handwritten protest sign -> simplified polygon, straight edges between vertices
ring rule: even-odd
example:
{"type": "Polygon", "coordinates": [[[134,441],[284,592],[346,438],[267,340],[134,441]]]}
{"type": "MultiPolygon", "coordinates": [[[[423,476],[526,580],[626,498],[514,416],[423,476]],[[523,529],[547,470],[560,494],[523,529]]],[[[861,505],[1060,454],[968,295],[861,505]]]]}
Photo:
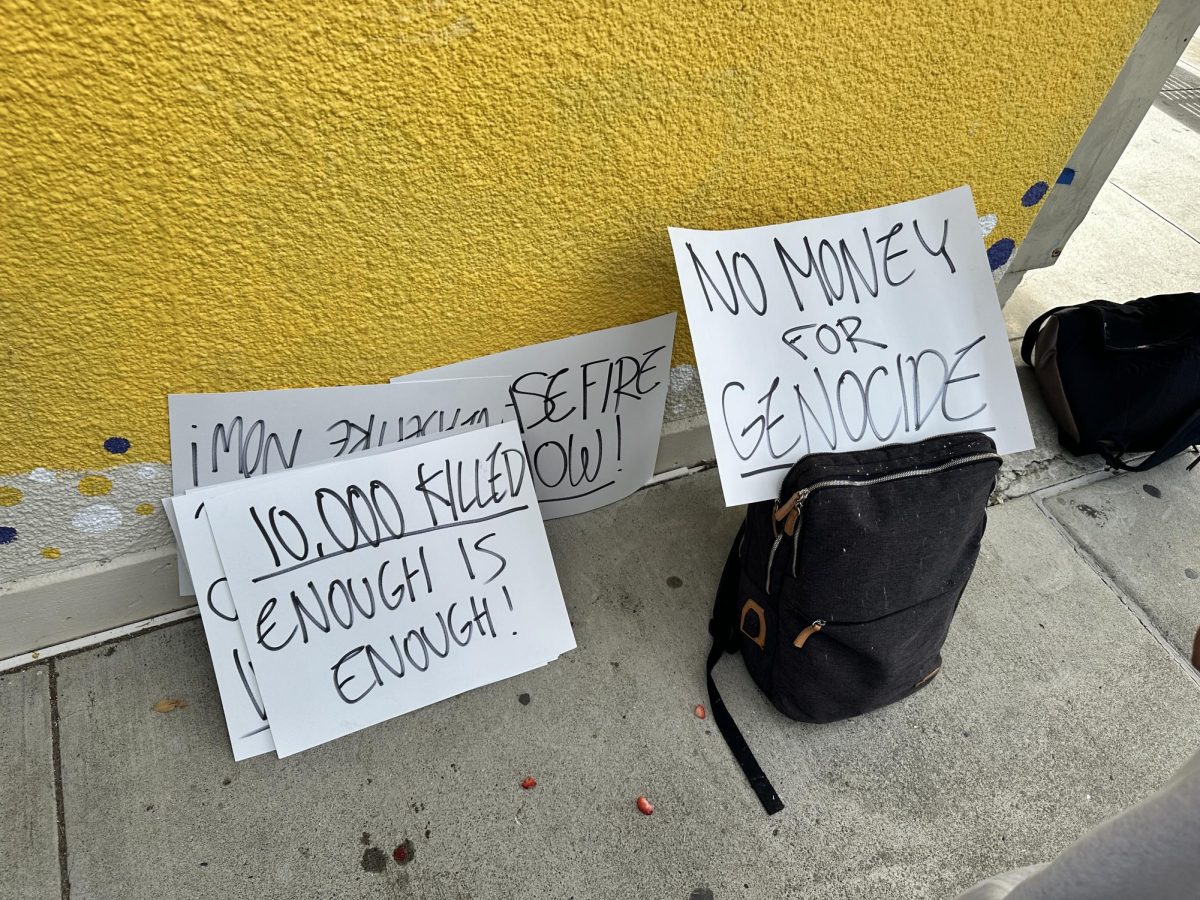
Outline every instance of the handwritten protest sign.
{"type": "Polygon", "coordinates": [[[164,507],[173,509],[180,542],[197,583],[206,586],[198,598],[200,611],[235,760],[241,760],[274,750],[267,716],[215,542],[209,525],[203,495],[193,494],[164,500],[164,507]]]}
{"type": "MultiPolygon", "coordinates": [[[[365,385],[265,391],[168,395],[173,486],[177,496],[192,488],[258,476],[451,432],[483,427],[503,421],[509,399],[506,378],[468,378],[430,382],[423,385],[365,385]]],[[[180,569],[181,594],[195,593],[185,568],[180,569]]]]}
{"type": "Polygon", "coordinates": [[[184,545],[179,532],[176,514],[171,498],[164,498],[162,502],[164,513],[169,525],[177,547],[177,567],[181,596],[192,594],[192,580],[184,549],[184,545]]]}
{"type": "Polygon", "coordinates": [[[572,515],[612,503],[638,490],[653,474],[665,406],[676,317],[673,313],[646,321],[511,350],[393,379],[394,384],[437,378],[502,375],[509,379],[509,412],[518,419],[531,465],[531,473],[544,519],[572,515]]]}
{"type": "Polygon", "coordinates": [[[788,224],[717,232],[669,229],[694,345],[726,503],[733,505],[775,498],[788,467],[808,453],[868,448],[961,431],[989,431],[1002,454],[1031,448],[1033,443],[969,188],[963,187],[930,197],[864,212],[788,224]]]}
{"type": "Polygon", "coordinates": [[[448,697],[535,668],[575,646],[516,424],[512,422],[417,445],[248,482],[236,490],[212,491],[206,498],[206,509],[267,711],[277,752],[282,757],[448,697]]]}
{"type": "MultiPolygon", "coordinates": [[[[189,490],[184,496],[163,499],[163,506],[180,550],[180,567],[185,570],[194,559],[197,571],[195,583],[202,586],[198,601],[235,759],[245,759],[274,749],[267,715],[234,605],[228,589],[226,576],[207,516],[206,500],[222,493],[241,490],[243,479],[189,490]],[[177,510],[182,511],[184,518],[181,527],[177,510]]],[[[431,430],[423,434],[411,436],[404,443],[408,446],[439,438],[440,434],[431,430]]],[[[358,457],[393,451],[396,444],[355,451],[358,457]]],[[[289,470],[254,477],[260,482],[285,476],[289,470]]],[[[330,462],[307,463],[304,468],[313,470],[330,462]]]]}

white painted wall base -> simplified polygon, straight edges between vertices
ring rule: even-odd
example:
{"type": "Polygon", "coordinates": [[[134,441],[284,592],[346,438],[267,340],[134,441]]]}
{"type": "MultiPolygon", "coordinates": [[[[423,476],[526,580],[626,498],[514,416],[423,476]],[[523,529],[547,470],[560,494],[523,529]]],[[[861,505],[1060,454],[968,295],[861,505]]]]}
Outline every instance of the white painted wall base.
{"type": "Polygon", "coordinates": [[[194,597],[179,597],[176,552],[174,544],[152,550],[126,555],[104,564],[92,564],[24,580],[14,587],[0,592],[0,660],[194,605],[194,597]]]}
{"type": "MultiPolygon", "coordinates": [[[[128,554],[102,564],[91,564],[23,580],[9,589],[0,589],[0,663],[23,664],[52,651],[55,646],[69,642],[72,650],[88,644],[86,638],[103,634],[105,640],[115,636],[109,632],[166,614],[195,607],[194,597],[179,597],[176,548],[172,543],[155,549],[128,554]]],[[[712,460],[715,456],[705,417],[701,414],[665,424],[655,468],[655,474],[672,472],[712,460]]]]}

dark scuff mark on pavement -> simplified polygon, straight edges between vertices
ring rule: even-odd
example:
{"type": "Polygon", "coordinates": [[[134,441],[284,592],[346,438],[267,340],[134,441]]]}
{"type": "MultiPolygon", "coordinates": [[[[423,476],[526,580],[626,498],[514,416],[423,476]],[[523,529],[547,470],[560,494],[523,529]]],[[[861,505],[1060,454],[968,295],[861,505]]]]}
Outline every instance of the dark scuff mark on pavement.
{"type": "Polygon", "coordinates": [[[378,874],[385,871],[387,864],[387,856],[380,848],[372,846],[364,850],[361,861],[361,866],[364,871],[378,874]]]}

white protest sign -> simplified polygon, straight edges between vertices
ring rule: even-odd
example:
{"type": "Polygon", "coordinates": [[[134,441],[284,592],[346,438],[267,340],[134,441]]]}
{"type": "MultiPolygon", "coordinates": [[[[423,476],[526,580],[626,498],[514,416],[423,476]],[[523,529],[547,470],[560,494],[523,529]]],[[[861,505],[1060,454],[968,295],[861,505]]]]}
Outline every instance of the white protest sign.
{"type": "Polygon", "coordinates": [[[212,491],[205,506],[270,721],[277,752],[282,757],[454,695],[535,668],[575,646],[516,423],[507,423],[381,454],[364,456],[245,483],[236,490],[212,491]]]}
{"type": "Polygon", "coordinates": [[[176,518],[180,545],[184,550],[196,583],[206,586],[197,598],[235,760],[241,760],[274,750],[267,717],[221,562],[206,514],[204,496],[196,494],[164,499],[164,506],[172,509],[176,518]]]}
{"type": "Polygon", "coordinates": [[[511,350],[392,379],[397,384],[436,378],[479,376],[506,376],[510,381],[510,408],[520,424],[543,517],[549,519],[583,512],[620,500],[642,487],[653,474],[665,407],[676,316],[672,313],[646,321],[511,350]]]}
{"type": "Polygon", "coordinates": [[[969,187],[963,187],[934,196],[869,211],[788,224],[715,232],[672,228],[670,235],[696,353],[726,504],[734,505],[776,498],[786,469],[809,453],[863,449],[962,431],[988,431],[1002,454],[1028,449],[1033,443],[969,187]]]}
{"type": "Polygon", "coordinates": [[[192,581],[184,546],[180,534],[175,510],[170,498],[164,498],[162,502],[164,513],[172,532],[177,548],[177,565],[178,577],[182,596],[192,593],[191,587],[192,581]]]}
{"type": "MultiPolygon", "coordinates": [[[[198,602],[235,759],[240,760],[274,750],[268,718],[255,677],[241,626],[227,586],[227,580],[207,515],[206,500],[221,493],[241,490],[244,479],[190,490],[182,497],[162,499],[163,505],[177,542],[181,567],[188,566],[188,560],[195,560],[196,582],[202,586],[198,602]]],[[[432,432],[407,439],[406,447],[438,438],[439,434],[432,432]]],[[[396,444],[357,451],[357,455],[366,456],[395,450],[396,444]]],[[[288,473],[284,471],[256,477],[257,482],[274,479],[288,473]]],[[[314,470],[330,462],[307,464],[304,468],[314,470]]]]}
{"type": "MultiPolygon", "coordinates": [[[[444,433],[482,427],[503,421],[509,399],[507,380],[499,378],[468,378],[415,385],[381,384],[242,392],[168,395],[174,494],[181,495],[189,489],[267,474],[444,433]]],[[[195,592],[184,568],[179,569],[182,594],[195,592]]]]}

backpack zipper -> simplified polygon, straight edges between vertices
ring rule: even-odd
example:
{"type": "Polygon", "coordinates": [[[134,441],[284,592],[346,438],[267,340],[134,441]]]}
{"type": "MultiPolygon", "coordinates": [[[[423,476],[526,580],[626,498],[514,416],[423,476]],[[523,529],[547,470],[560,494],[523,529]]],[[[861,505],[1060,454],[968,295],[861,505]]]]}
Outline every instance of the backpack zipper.
{"type": "MultiPolygon", "coordinates": [[[[990,452],[974,454],[949,461],[938,466],[919,468],[863,480],[833,479],[818,482],[796,492],[782,505],[776,501],[772,524],[776,528],[795,511],[796,515],[793,532],[792,576],[797,577],[796,567],[803,509],[803,505],[811,494],[818,489],[833,487],[875,486],[879,484],[938,473],[977,462],[1002,459],[1001,454],[990,452]]],[[[770,578],[775,554],[785,534],[781,531],[776,537],[769,555],[766,577],[767,594],[770,594],[770,578]]]]}
{"type": "MultiPolygon", "coordinates": [[[[893,610],[870,619],[854,621],[838,621],[822,619],[817,619],[800,631],[793,640],[793,647],[799,649],[803,647],[813,635],[829,628],[857,627],[873,625],[882,621],[931,603],[945,595],[938,595],[919,602],[911,606],[893,610]]],[[[958,595],[961,596],[961,588],[958,595]]]]}
{"type": "Polygon", "coordinates": [[[821,631],[827,623],[826,620],[816,620],[801,631],[793,641],[794,648],[801,649],[811,636],[817,632],[821,631]]]}

